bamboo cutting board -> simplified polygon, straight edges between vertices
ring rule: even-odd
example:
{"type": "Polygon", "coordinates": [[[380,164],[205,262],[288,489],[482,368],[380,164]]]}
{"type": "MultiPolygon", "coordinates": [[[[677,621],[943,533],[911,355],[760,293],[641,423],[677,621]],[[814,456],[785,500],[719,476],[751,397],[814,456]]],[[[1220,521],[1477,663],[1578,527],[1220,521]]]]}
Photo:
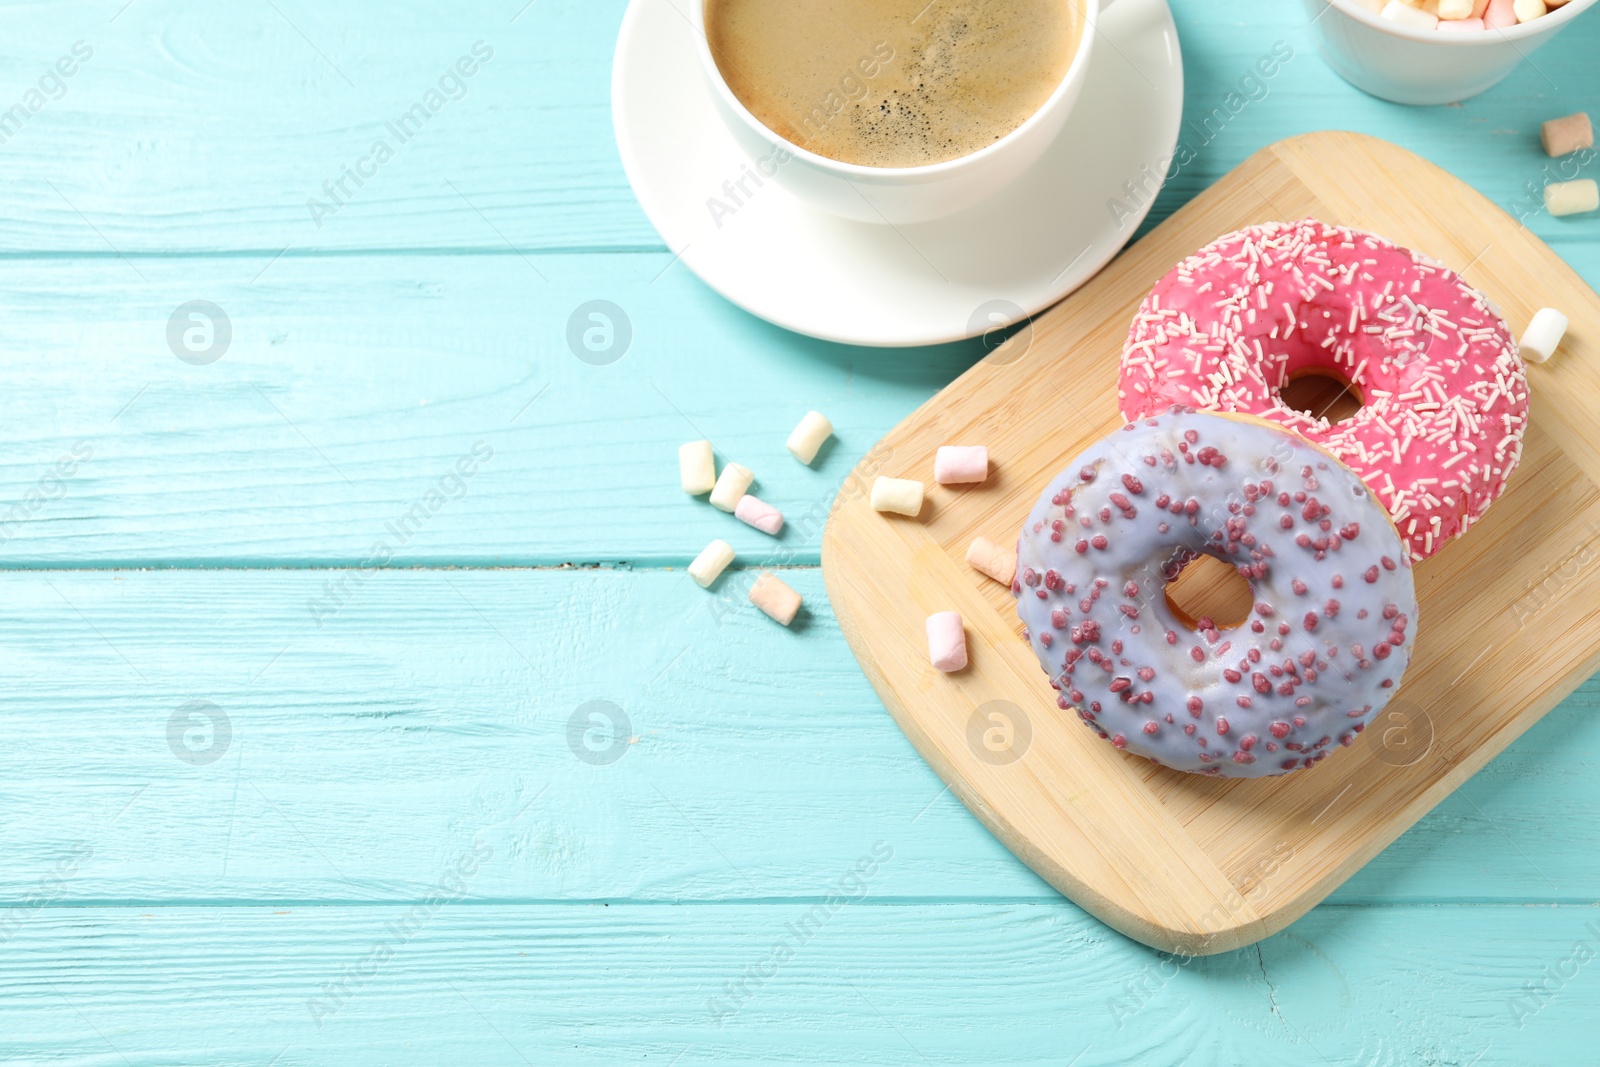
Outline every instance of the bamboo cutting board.
{"type": "Polygon", "coordinates": [[[1316,904],[1600,668],[1600,470],[1600,298],[1545,245],[1460,180],[1388,142],[1352,133],[1323,131],[1262,149],[920,408],[872,449],[847,483],[824,534],[823,569],[834,612],[865,673],[904,732],[954,792],[1014,853],[1059,890],[1117,930],[1158,949],[1193,955],[1230,951],[1281,930],[1316,904]],[[1415,569],[1420,609],[1413,659],[1398,695],[1351,747],[1306,771],[1266,780],[1219,780],[1178,773],[1120,753],[1055,705],[1055,695],[1021,631],[1010,592],[964,565],[966,546],[979,534],[1008,546],[1047,480],[1088,445],[1121,425],[1114,392],[1121,345],[1136,307],[1160,276],[1184,256],[1225,233],[1251,224],[1307,217],[1371,230],[1453,266],[1495,302],[1517,334],[1541,305],[1565,310],[1573,326],[1552,362],[1530,368],[1532,416],[1523,459],[1506,493],[1478,526],[1415,569]],[[971,663],[963,672],[944,676],[928,663],[924,626],[928,613],[960,610],[967,628],[971,663]],[[979,487],[932,485],[933,451],[945,443],[985,443],[991,451],[991,476],[979,487]],[[872,512],[865,490],[878,474],[928,481],[928,501],[917,520],[872,512]]]}

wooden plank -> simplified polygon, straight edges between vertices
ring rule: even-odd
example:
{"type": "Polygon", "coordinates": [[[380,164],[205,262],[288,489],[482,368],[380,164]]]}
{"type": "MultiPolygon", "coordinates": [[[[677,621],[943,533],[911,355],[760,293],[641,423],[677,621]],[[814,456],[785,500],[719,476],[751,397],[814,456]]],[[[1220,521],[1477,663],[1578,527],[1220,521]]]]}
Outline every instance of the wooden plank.
{"type": "Polygon", "coordinates": [[[131,4],[123,11],[82,0],[69,5],[24,8],[8,17],[2,85],[19,96],[80,39],[93,53],[66,85],[1,146],[18,202],[0,224],[0,249],[119,253],[235,250],[314,252],[356,248],[464,248],[490,251],[662,247],[633,199],[611,141],[608,66],[624,4],[574,2],[445,5],[399,0],[377,11],[364,5],[318,5],[296,0],[254,5],[131,4]],[[475,74],[439,85],[463,56],[475,74]],[[418,103],[426,108],[425,123],[397,124],[418,103]],[[312,211],[312,198],[333,212],[312,211]],[[381,140],[392,155],[373,153],[381,140]]]}
{"type": "MultiPolygon", "coordinates": [[[[363,5],[315,5],[302,0],[208,6],[141,0],[120,12],[86,0],[9,9],[0,55],[0,81],[8,108],[80,39],[94,56],[4,144],[9,208],[0,219],[0,252],[54,251],[98,254],[248,250],[266,255],[354,249],[439,248],[491,251],[662,247],[634,200],[618,163],[608,119],[611,53],[624,4],[551,0],[461,5],[396,0],[376,15],[363,5]],[[481,39],[496,55],[368,180],[317,226],[306,203],[366,155],[391,122],[435,86],[442,71],[481,39]]],[[[1398,110],[1357,96],[1318,59],[1296,4],[1264,4],[1226,14],[1179,3],[1176,14],[1186,55],[1185,161],[1151,214],[1157,223],[1264,143],[1341,122],[1354,108],[1361,127],[1393,138],[1460,175],[1503,207],[1525,201],[1524,182],[1543,180],[1536,136],[1539,121],[1586,107],[1597,29],[1580,22],[1494,91],[1456,108],[1398,110]],[[1261,79],[1256,65],[1277,44],[1293,56],[1273,77],[1261,79]]],[[[1539,214],[1531,223],[1542,237],[1570,231],[1571,226],[1539,214]]]]}
{"type": "MultiPolygon", "coordinates": [[[[818,524],[849,470],[888,429],[981,355],[977,342],[905,353],[825,344],[775,329],[726,305],[662,255],[537,257],[548,287],[516,258],[387,256],[280,260],[252,283],[266,260],[188,259],[140,260],[144,281],[121,261],[0,260],[0,382],[8,399],[0,472],[0,560],[5,566],[280,565],[362,562],[380,536],[481,439],[496,451],[460,499],[439,510],[399,555],[407,563],[534,565],[625,561],[641,565],[683,565],[712,537],[723,537],[749,558],[818,563],[818,524]],[[758,474],[758,494],[783,509],[796,526],[775,542],[677,489],[676,446],[703,434],[758,474]],[[566,347],[565,324],[576,306],[598,296],[623,304],[635,333],[627,354],[608,366],[585,364],[566,347]],[[233,338],[225,356],[206,367],[183,363],[169,349],[165,331],[176,307],[194,298],[215,301],[229,315],[233,338]],[[828,413],[838,432],[814,470],[800,466],[783,448],[789,427],[812,406],[828,413]],[[49,470],[79,442],[94,454],[58,487],[49,470]],[[632,521],[617,521],[622,500],[632,521]]],[[[1587,246],[1575,267],[1600,283],[1600,246],[1587,246]]]]}
{"type": "Polygon", "coordinates": [[[1120,755],[1060,712],[1029,647],[1020,641],[1010,596],[961,562],[973,535],[1011,538],[1042,487],[1076,454],[1122,423],[1115,401],[1116,366],[1128,318],[1151,284],[1183,256],[1230,230],[1274,219],[1311,217],[1376,231],[1463,269],[1507,313],[1515,330],[1543,303],[1576,309],[1574,322],[1600,321],[1600,298],[1561,259],[1463,183],[1388,142],[1353,134],[1324,133],[1289,140],[1259,152],[1036,323],[1026,349],[1019,340],[968,372],[886,437],[884,475],[924,477],[936,446],[954,440],[988,442],[1002,475],[980,492],[937,491],[923,521],[888,521],[860,499],[845,499],[830,520],[824,540],[824,572],[843,631],[897,722],[957,795],[1021,858],[1059,889],[1118,929],[1154,947],[1192,952],[1223,952],[1280,930],[1335,888],[1592,674],[1600,662],[1595,610],[1600,577],[1586,566],[1600,521],[1600,438],[1593,432],[1598,338],[1580,327],[1568,333],[1560,361],[1530,370],[1534,413],[1522,463],[1504,499],[1473,532],[1417,567],[1420,626],[1397,711],[1429,725],[1423,756],[1399,766],[1377,729],[1315,771],[1260,781],[1205,780],[1120,755]],[[939,609],[959,609],[977,648],[964,672],[941,676],[926,665],[921,621],[939,609]],[[1000,700],[1031,725],[1031,745],[999,765],[969,739],[969,721],[1000,700]]]}
{"type": "MultiPolygon", "coordinates": [[[[8,399],[6,444],[0,456],[0,560],[11,566],[351,564],[370,559],[376,542],[478,445],[494,451],[469,480],[466,495],[435,511],[396,555],[411,564],[685,563],[715,536],[752,558],[815,564],[825,511],[850,468],[878,436],[982,353],[978,342],[907,353],[824,344],[735,313],[663,255],[541,256],[535,268],[515,258],[374,256],[357,259],[168,259],[139,261],[0,261],[0,382],[8,399]],[[680,492],[676,446],[701,435],[757,473],[757,492],[789,515],[793,528],[775,540],[680,492]],[[620,302],[633,338],[615,363],[584,362],[567,345],[568,320],[579,306],[596,297],[620,302]],[[232,341],[218,361],[197,366],[176,358],[167,334],[175,309],[197,298],[217,304],[229,320],[232,341]],[[789,430],[811,406],[827,412],[838,432],[813,469],[796,463],[783,446],[789,430]],[[61,480],[50,469],[77,446],[93,454],[61,480]]],[[[216,340],[193,319],[200,348],[216,340]]]]}
{"type": "MultiPolygon", "coordinates": [[[[1057,901],[1057,893],[1006,852],[950,795],[896,729],[843,646],[815,569],[783,572],[808,601],[800,630],[784,630],[738,599],[748,574],[730,574],[714,595],[700,591],[681,572],[593,570],[397,571],[346,581],[347,603],[317,626],[309,608],[341,573],[311,570],[5,573],[0,646],[7,649],[0,775],[0,925],[78,848],[93,852],[54,893],[71,902],[322,902],[413,900],[435,880],[439,863],[480,834],[502,857],[473,884],[486,900],[778,901],[809,894],[818,872],[849,864],[859,843],[888,837],[898,852],[876,890],[895,899],[1057,901]],[[585,763],[572,746],[570,720],[589,701],[612,701],[628,719],[631,743],[614,751],[601,724],[586,740],[600,753],[585,763]],[[217,736],[191,708],[172,738],[172,716],[195,700],[213,704],[228,718],[228,737],[215,761],[200,756],[217,736]]],[[[1600,860],[1583,828],[1600,820],[1600,682],[1592,682],[1334,895],[1335,902],[1588,901],[1600,898],[1600,860]]]]}
{"type": "MultiPolygon", "coordinates": [[[[1600,944],[1595,908],[1452,907],[1322,908],[1297,929],[1248,949],[1202,959],[1166,958],[1119,937],[1067,904],[929,904],[882,902],[875,878],[862,878],[855,902],[824,903],[832,887],[876,842],[860,841],[843,867],[814,871],[815,889],[804,899],[777,906],[477,906],[464,902],[412,907],[48,908],[37,913],[0,953],[0,994],[7,1021],[0,1048],[9,1062],[260,1064],[453,1062],[489,1065],[624,1063],[1005,1063],[1099,1067],[1137,1062],[1159,1067],[1206,1062],[1311,1065],[1378,1062],[1501,1065],[1582,1062],[1592,1044],[1593,966],[1575,960],[1574,948],[1600,944]]],[[[501,858],[495,852],[459,880],[468,895],[501,858]]],[[[462,861],[441,856],[441,877],[462,861]]]]}

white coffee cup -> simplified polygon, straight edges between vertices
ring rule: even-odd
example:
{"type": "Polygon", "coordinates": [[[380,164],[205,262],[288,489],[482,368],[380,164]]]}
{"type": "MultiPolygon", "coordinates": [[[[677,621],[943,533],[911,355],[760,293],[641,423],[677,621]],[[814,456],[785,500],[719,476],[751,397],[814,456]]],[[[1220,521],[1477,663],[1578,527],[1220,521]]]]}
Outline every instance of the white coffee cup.
{"type": "Polygon", "coordinates": [[[1056,137],[1077,100],[1086,77],[1098,13],[1113,0],[1063,0],[1077,5],[1084,20],[1083,34],[1065,76],[1042,106],[1011,133],[975,152],[945,162],[913,167],[873,167],[841,162],[803,149],[770,130],[741,103],[724,79],[712,55],[705,31],[704,0],[685,0],[695,29],[701,67],[724,121],[761,173],[810,203],[839,216],[863,222],[894,224],[916,223],[946,216],[994,195],[1035,164],[1056,137]]]}
{"type": "Polygon", "coordinates": [[[1434,105],[1458,102],[1485,91],[1503,79],[1523,59],[1555,35],[1597,0],[1573,0],[1537,19],[1501,30],[1443,31],[1410,26],[1380,16],[1352,0],[1303,0],[1324,59],[1342,78],[1371,95],[1402,104],[1434,105]]]}

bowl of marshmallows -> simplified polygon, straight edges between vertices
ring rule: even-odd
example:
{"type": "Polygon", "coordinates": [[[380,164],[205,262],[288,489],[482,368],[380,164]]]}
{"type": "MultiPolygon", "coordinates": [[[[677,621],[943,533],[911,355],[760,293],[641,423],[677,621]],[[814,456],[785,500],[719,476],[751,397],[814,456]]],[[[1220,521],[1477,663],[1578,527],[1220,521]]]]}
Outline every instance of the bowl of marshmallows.
{"type": "Polygon", "coordinates": [[[1343,78],[1369,94],[1403,104],[1447,104],[1475,96],[1499,82],[1522,60],[1600,0],[1304,0],[1323,57],[1343,78]]]}

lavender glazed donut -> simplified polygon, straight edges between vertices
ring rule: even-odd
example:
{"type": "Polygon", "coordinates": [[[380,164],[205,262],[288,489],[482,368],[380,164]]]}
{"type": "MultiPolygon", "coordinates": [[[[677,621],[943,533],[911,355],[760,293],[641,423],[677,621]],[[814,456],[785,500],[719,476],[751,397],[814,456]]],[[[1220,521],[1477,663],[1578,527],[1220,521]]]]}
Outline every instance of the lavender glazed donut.
{"type": "Polygon", "coordinates": [[[1263,420],[1177,408],[1130,424],[1092,446],[1051,482],[1029,516],[1019,538],[1017,575],[1012,588],[1031,645],[1059,695],[1057,702],[1117,747],[1178,770],[1231,777],[1264,777],[1307,767],[1324,758],[1335,741],[1347,746],[1394,694],[1410,658],[1409,632],[1418,616],[1410,560],[1383,506],[1357,475],[1308,441],[1263,420]],[[1203,553],[1233,564],[1250,585],[1254,603],[1247,622],[1222,630],[1202,618],[1196,631],[1174,616],[1163,589],[1185,564],[1203,553]]]}
{"type": "Polygon", "coordinates": [[[1506,324],[1479,292],[1438,262],[1372,234],[1309,220],[1255,226],[1224,236],[1178,264],[1149,293],[1135,318],[1122,355],[1118,403],[1129,420],[1164,411],[1172,404],[1254,414],[1296,431],[1332,454],[1368,481],[1387,507],[1414,560],[1429,556],[1480,519],[1501,492],[1520,458],[1529,400],[1525,368],[1506,324]],[[1279,391],[1297,376],[1333,371],[1358,391],[1363,407],[1337,423],[1287,406],[1279,391]]]}

